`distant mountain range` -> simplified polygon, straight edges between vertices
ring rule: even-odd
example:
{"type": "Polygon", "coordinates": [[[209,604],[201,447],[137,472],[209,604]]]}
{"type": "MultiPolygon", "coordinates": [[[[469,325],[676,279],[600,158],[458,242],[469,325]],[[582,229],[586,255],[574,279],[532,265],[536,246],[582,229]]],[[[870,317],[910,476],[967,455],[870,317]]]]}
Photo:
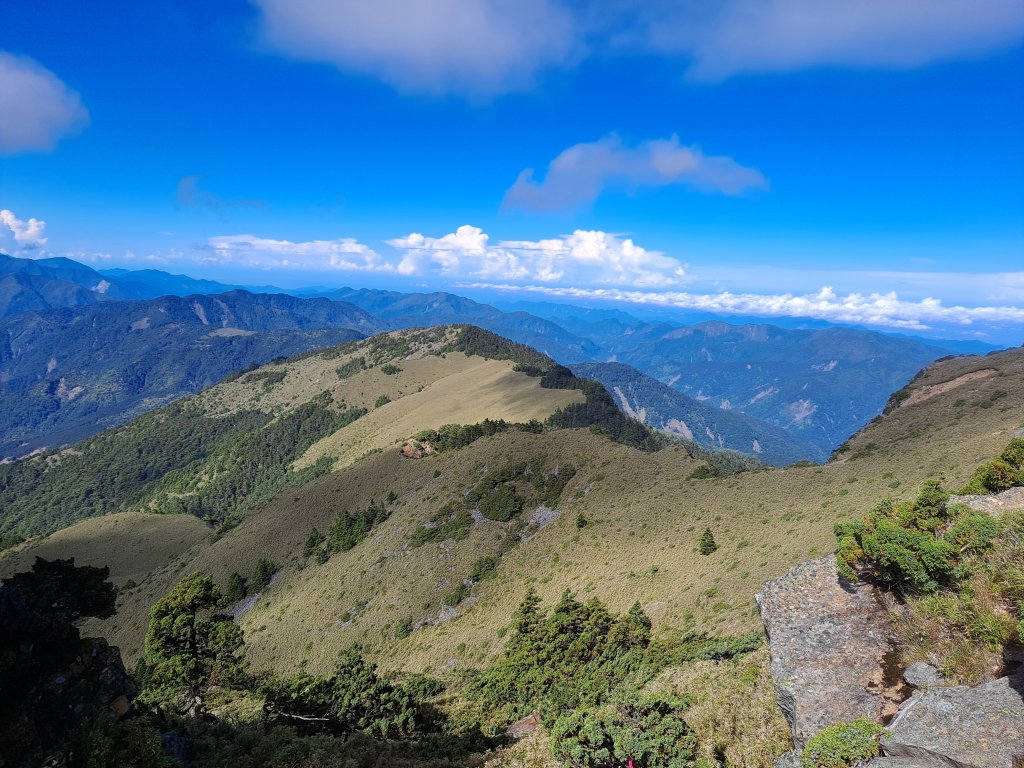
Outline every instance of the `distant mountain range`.
{"type": "MultiPolygon", "coordinates": [[[[27,398],[7,415],[3,453],[77,437],[206,385],[235,369],[315,345],[315,329],[346,329],[368,334],[383,330],[451,324],[473,324],[539,350],[565,365],[621,363],[628,367],[594,365],[586,370],[616,393],[619,405],[656,427],[685,434],[688,429],[696,442],[754,454],[774,464],[802,458],[820,460],[882,410],[888,397],[925,366],[944,355],[991,349],[977,342],[927,343],[923,340],[846,327],[785,328],[763,323],[737,324],[713,321],[687,326],[659,320],[644,320],[622,310],[543,302],[519,302],[500,308],[447,292],[411,293],[370,289],[305,289],[290,297],[244,294],[247,300],[223,299],[230,316],[204,301],[210,324],[249,333],[284,333],[289,338],[213,336],[187,302],[168,302],[167,315],[123,303],[170,295],[223,294],[236,286],[153,270],[96,270],[66,258],[22,260],[0,254],[0,318],[5,317],[1,395],[27,398]],[[46,370],[51,357],[66,360],[84,349],[103,350],[107,339],[116,339],[147,365],[160,367],[153,354],[170,365],[174,355],[184,354],[199,370],[155,388],[142,384],[134,394],[102,395],[102,407],[85,398],[74,408],[45,389],[67,372],[46,370]],[[197,351],[212,343],[218,360],[203,364],[197,351]],[[106,329],[99,335],[79,331],[93,321],[106,329]],[[143,316],[151,318],[152,330],[131,327],[143,316]],[[97,315],[93,308],[115,304],[120,308],[97,315]],[[177,324],[155,321],[171,316],[188,318],[177,324]],[[13,349],[31,358],[15,362],[13,349]]],[[[82,374],[112,380],[124,375],[131,361],[123,349],[81,363],[82,374]]],[[[92,381],[71,384],[86,387],[96,398],[108,390],[92,381]]]]}
{"type": "Polygon", "coordinates": [[[353,305],[341,302],[234,291],[214,296],[165,297],[144,301],[107,301],[86,306],[23,313],[0,320],[0,457],[22,455],[44,446],[50,447],[77,441],[175,399],[210,386],[231,373],[284,356],[354,340],[384,330],[384,324],[353,305]]]}
{"type": "Polygon", "coordinates": [[[579,376],[596,380],[611,392],[621,409],[637,420],[657,429],[669,432],[711,448],[736,450],[753,455],[765,463],[783,466],[802,460],[824,461],[828,453],[812,443],[802,441],[782,428],[740,412],[721,409],[695,399],[623,363],[590,363],[573,365],[571,370],[579,376]]]}
{"type": "MultiPolygon", "coordinates": [[[[107,301],[150,299],[166,295],[215,294],[245,287],[172,274],[158,270],[144,270],[132,271],[123,269],[97,270],[70,259],[59,257],[33,260],[13,257],[0,252],[0,318],[21,312],[90,305],[107,301]]],[[[281,292],[268,286],[252,288],[254,292],[281,292]]]]}

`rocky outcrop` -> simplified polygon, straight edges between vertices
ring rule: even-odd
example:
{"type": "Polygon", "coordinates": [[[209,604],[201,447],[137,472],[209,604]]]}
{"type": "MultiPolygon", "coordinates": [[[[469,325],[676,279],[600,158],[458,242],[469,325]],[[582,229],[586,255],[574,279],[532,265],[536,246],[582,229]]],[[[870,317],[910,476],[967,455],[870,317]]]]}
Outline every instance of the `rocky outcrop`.
{"type": "Polygon", "coordinates": [[[948,502],[949,505],[964,504],[975,510],[995,515],[999,515],[1010,510],[1024,509],[1024,487],[1014,487],[1002,492],[994,494],[957,496],[951,496],[948,502]]]}
{"type": "Polygon", "coordinates": [[[888,726],[889,733],[881,742],[883,753],[888,757],[913,759],[926,766],[964,768],[1018,768],[1024,761],[1024,674],[1010,678],[1002,678],[973,687],[957,686],[933,687],[917,692],[906,702],[888,726]]]}
{"type": "Polygon", "coordinates": [[[790,725],[796,750],[780,757],[775,768],[794,768],[800,765],[800,750],[809,738],[829,725],[867,718],[883,723],[895,712],[881,741],[881,756],[866,764],[867,768],[1024,768],[1024,671],[973,687],[951,685],[934,666],[918,662],[904,671],[897,668],[888,615],[874,586],[849,583],[839,576],[833,554],[797,565],[784,577],[767,583],[757,598],[771,645],[772,670],[778,702],[790,725]],[[899,675],[915,692],[896,709],[896,704],[908,690],[899,675]]]}
{"type": "Polygon", "coordinates": [[[0,730],[0,767],[15,768],[44,765],[61,766],[68,764],[70,757],[70,744],[75,734],[88,724],[119,719],[128,713],[137,691],[135,683],[124,667],[118,648],[110,646],[104,638],[85,638],[73,662],[31,690],[17,706],[17,710],[7,727],[0,730]]]}
{"type": "Polygon", "coordinates": [[[898,671],[891,669],[893,646],[889,618],[871,585],[851,584],[839,576],[834,555],[828,555],[795,566],[787,575],[766,584],[757,599],[771,645],[771,666],[779,705],[790,725],[795,746],[802,747],[809,738],[827,726],[866,717],[879,722],[894,712],[903,693],[898,671]]]}

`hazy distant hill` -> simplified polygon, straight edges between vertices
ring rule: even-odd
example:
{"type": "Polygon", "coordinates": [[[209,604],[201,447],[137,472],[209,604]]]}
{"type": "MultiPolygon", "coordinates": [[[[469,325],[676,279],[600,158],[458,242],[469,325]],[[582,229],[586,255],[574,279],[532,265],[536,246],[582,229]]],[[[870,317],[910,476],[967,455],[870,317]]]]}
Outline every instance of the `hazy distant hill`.
{"type": "Polygon", "coordinates": [[[520,343],[526,344],[564,364],[600,359],[601,351],[594,343],[567,331],[557,323],[523,312],[504,312],[492,306],[446,292],[436,292],[427,294],[365,289],[344,288],[325,294],[329,298],[350,302],[386,321],[394,328],[424,327],[444,324],[471,323],[520,343]]]}
{"type": "Polygon", "coordinates": [[[723,448],[751,454],[766,463],[782,466],[802,460],[823,461],[828,455],[820,447],[801,441],[782,428],[742,413],[718,408],[690,397],[622,363],[573,364],[572,369],[577,375],[599,381],[611,392],[622,409],[632,417],[650,426],[673,433],[711,448],[723,448]]]}
{"type": "Polygon", "coordinates": [[[141,302],[106,302],[89,306],[23,313],[0,322],[0,456],[20,455],[42,446],[53,446],[80,439],[182,396],[203,389],[235,371],[276,358],[360,338],[383,329],[380,322],[355,306],[341,302],[236,291],[214,296],[167,297],[141,302]]]}
{"type": "MultiPolygon", "coordinates": [[[[144,270],[113,269],[97,271],[88,266],[67,258],[26,259],[13,257],[0,253],[0,318],[21,312],[88,305],[108,301],[149,299],[167,295],[183,295],[221,293],[243,287],[150,269],[144,270]]],[[[253,290],[279,293],[278,289],[260,287],[253,290]]]]}
{"type": "Polygon", "coordinates": [[[948,354],[946,350],[911,339],[847,328],[787,329],[765,324],[735,325],[714,321],[680,329],[667,324],[640,323],[628,326],[616,318],[593,323],[570,323],[571,332],[588,338],[604,351],[607,359],[626,363],[692,397],[720,409],[739,411],[784,428],[798,440],[812,443],[827,454],[881,411],[889,395],[929,363],[948,354]]]}

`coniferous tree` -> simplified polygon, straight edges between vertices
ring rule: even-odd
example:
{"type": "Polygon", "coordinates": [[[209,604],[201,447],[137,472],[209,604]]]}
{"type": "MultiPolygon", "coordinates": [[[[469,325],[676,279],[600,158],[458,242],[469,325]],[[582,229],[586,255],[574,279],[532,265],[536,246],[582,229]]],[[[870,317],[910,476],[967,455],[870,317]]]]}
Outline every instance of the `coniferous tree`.
{"type": "Polygon", "coordinates": [[[718,547],[710,528],[708,527],[701,535],[698,542],[698,550],[701,555],[709,555],[716,551],[718,547]]]}
{"type": "Polygon", "coordinates": [[[228,584],[225,593],[225,602],[229,605],[236,603],[246,598],[248,594],[248,587],[246,579],[237,572],[233,572],[229,578],[228,584]]]}
{"type": "Polygon", "coordinates": [[[277,565],[271,561],[265,558],[261,558],[256,565],[251,581],[251,588],[256,591],[261,591],[269,585],[273,576],[279,569],[277,565]]]}
{"type": "Polygon", "coordinates": [[[240,653],[244,644],[242,633],[231,617],[211,613],[223,598],[211,578],[201,573],[193,573],[181,580],[168,594],[152,607],[145,642],[145,660],[150,665],[152,682],[184,696],[185,710],[195,716],[203,711],[203,694],[213,680],[229,680],[241,671],[240,653]]]}

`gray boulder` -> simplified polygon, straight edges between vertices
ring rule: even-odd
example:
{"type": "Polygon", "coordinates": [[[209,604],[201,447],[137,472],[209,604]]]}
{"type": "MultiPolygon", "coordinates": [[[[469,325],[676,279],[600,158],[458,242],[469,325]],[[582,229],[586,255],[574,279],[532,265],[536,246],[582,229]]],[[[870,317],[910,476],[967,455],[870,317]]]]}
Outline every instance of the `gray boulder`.
{"type": "Polygon", "coordinates": [[[957,496],[951,496],[948,502],[949,505],[964,504],[977,511],[984,512],[994,515],[999,515],[1010,510],[1024,509],[1024,487],[1014,487],[1002,492],[994,494],[957,496]]]}
{"type": "Polygon", "coordinates": [[[765,584],[757,600],[771,645],[772,669],[778,703],[790,726],[795,746],[799,747],[824,727],[865,717],[879,722],[896,710],[896,702],[902,699],[903,685],[893,661],[893,644],[888,616],[872,586],[840,580],[834,555],[827,555],[795,566],[787,575],[765,584]]]}
{"type": "Polygon", "coordinates": [[[1024,759],[1024,674],[1010,678],[1003,678],[973,687],[960,686],[938,687],[916,692],[902,707],[888,727],[890,734],[882,738],[881,745],[885,756],[914,759],[928,765],[962,768],[1018,768],[1024,759]]]}
{"type": "Polygon", "coordinates": [[[903,677],[906,683],[915,688],[922,688],[938,686],[943,684],[944,679],[939,671],[933,666],[923,662],[917,662],[910,666],[904,673],[903,677]]]}
{"type": "Polygon", "coordinates": [[[802,764],[800,750],[792,750],[775,759],[774,768],[801,768],[802,764]]]}

